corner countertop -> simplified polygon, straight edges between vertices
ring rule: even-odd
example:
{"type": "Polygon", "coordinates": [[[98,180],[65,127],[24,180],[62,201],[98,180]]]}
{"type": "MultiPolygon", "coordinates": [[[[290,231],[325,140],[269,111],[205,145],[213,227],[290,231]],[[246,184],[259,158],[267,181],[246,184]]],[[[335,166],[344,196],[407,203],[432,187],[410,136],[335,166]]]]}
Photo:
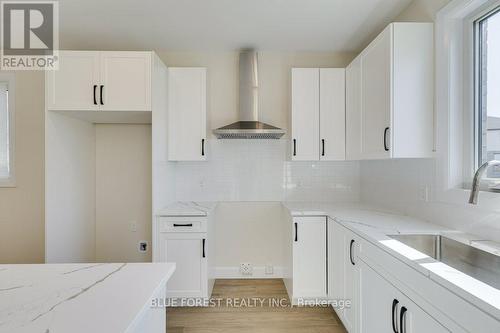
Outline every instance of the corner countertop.
{"type": "Polygon", "coordinates": [[[490,286],[430,257],[423,262],[413,259],[415,253],[423,254],[393,239],[388,235],[403,234],[424,234],[441,235],[500,256],[500,245],[493,242],[483,240],[477,237],[411,217],[399,215],[376,207],[358,204],[329,204],[285,202],[283,204],[289,211],[292,216],[328,216],[376,246],[387,252],[435,282],[500,320],[500,290],[490,286]]]}
{"type": "Polygon", "coordinates": [[[44,333],[125,332],[146,311],[165,311],[161,308],[151,309],[150,302],[164,286],[175,270],[175,263],[121,263],[99,264],[34,264],[0,265],[0,331],[14,333],[44,333]]]}
{"type": "Polygon", "coordinates": [[[215,208],[217,204],[216,202],[175,202],[170,204],[158,211],[155,215],[158,216],[208,216],[215,208]]]}
{"type": "MultiPolygon", "coordinates": [[[[281,202],[293,217],[304,216],[328,216],[376,246],[380,248],[435,282],[500,320],[500,291],[445,264],[430,258],[424,264],[411,259],[411,253],[419,252],[393,239],[388,235],[403,234],[424,234],[441,235],[500,256],[500,245],[494,242],[483,240],[477,237],[411,217],[402,215],[376,206],[357,203],[337,203],[281,202]]],[[[176,202],[159,211],[156,216],[208,216],[215,208],[218,202],[176,202]]]]}

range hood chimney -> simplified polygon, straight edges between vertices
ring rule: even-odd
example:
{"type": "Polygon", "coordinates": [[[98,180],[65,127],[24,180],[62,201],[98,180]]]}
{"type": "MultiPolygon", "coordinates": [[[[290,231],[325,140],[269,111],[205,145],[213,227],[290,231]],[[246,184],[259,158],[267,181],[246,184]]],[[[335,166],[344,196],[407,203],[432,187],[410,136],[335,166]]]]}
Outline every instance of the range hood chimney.
{"type": "Polygon", "coordinates": [[[285,134],[285,130],[263,123],[259,121],[259,91],[258,68],[258,54],[253,50],[245,50],[240,53],[239,60],[239,121],[212,131],[220,139],[279,139],[285,134]]]}

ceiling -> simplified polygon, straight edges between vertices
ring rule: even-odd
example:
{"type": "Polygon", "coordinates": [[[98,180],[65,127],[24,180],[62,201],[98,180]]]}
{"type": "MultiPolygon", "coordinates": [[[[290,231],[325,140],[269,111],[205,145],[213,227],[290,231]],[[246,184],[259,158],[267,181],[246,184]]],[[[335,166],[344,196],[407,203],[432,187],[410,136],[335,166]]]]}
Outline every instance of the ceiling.
{"type": "Polygon", "coordinates": [[[247,47],[253,47],[261,50],[351,52],[358,51],[400,13],[412,0],[60,0],[60,49],[109,49],[135,50],[144,49],[186,51],[190,50],[207,51],[234,50],[247,47]]]}

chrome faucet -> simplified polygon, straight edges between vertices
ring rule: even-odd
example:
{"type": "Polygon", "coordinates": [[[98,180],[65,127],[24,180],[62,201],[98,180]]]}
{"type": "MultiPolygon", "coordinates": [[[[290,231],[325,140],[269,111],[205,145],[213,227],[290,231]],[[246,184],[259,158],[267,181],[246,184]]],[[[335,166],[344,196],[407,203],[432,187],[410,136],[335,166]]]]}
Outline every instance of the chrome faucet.
{"type": "Polygon", "coordinates": [[[470,194],[469,203],[475,205],[477,204],[478,195],[479,193],[480,181],[486,171],[489,167],[496,166],[500,166],[500,161],[494,160],[485,163],[479,167],[474,176],[473,180],[472,189],[470,194]]]}

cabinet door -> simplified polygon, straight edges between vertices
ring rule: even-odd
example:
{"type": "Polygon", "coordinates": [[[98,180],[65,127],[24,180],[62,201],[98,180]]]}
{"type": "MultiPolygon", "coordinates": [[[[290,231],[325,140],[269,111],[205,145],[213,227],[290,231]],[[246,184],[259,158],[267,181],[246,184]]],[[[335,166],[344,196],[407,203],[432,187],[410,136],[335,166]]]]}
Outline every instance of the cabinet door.
{"type": "MultiPolygon", "coordinates": [[[[359,323],[360,327],[359,332],[363,333],[384,332],[394,332],[392,325],[392,317],[393,301],[398,299],[394,287],[390,284],[370,267],[360,260],[358,267],[359,271],[360,295],[360,319],[359,323]]],[[[401,301],[395,309],[394,313],[396,316],[401,305],[401,301]]]]}
{"type": "Polygon", "coordinates": [[[359,261],[359,275],[361,298],[361,318],[360,322],[361,328],[360,332],[383,332],[418,333],[422,332],[445,333],[449,331],[421,308],[407,297],[364,262],[359,261]]]}
{"type": "Polygon", "coordinates": [[[345,160],[345,81],[345,69],[335,68],[321,68],[320,73],[320,160],[330,161],[339,160],[345,160]]]}
{"type": "Polygon", "coordinates": [[[362,153],[364,159],[383,158],[389,158],[391,141],[390,136],[391,106],[391,39],[392,25],[382,32],[368,47],[361,56],[362,80],[362,153]]]}
{"type": "Polygon", "coordinates": [[[292,160],[315,161],[319,160],[319,151],[320,147],[319,140],[319,68],[292,68],[292,91],[291,95],[292,121],[292,139],[291,144],[292,160]]]}
{"type": "Polygon", "coordinates": [[[359,277],[357,259],[355,256],[357,244],[357,239],[354,234],[333,220],[329,219],[328,230],[329,236],[328,240],[329,256],[329,277],[330,279],[328,287],[329,291],[329,298],[333,300],[349,300],[352,306],[341,309],[337,307],[335,310],[348,331],[352,333],[357,331],[358,312],[357,311],[359,302],[358,299],[359,277]]]}
{"type": "Polygon", "coordinates": [[[408,310],[407,316],[404,321],[405,328],[403,330],[404,333],[421,332],[444,333],[449,333],[450,331],[443,326],[421,308],[419,307],[408,299],[407,300],[404,305],[408,310]]]}
{"type": "Polygon", "coordinates": [[[99,70],[99,52],[77,51],[61,51],[59,59],[59,70],[46,72],[47,106],[49,110],[64,110],[95,111],[99,109],[98,100],[99,70]]]}
{"type": "Polygon", "coordinates": [[[352,232],[348,231],[345,234],[344,250],[345,252],[344,259],[345,264],[344,289],[345,291],[344,298],[351,301],[351,307],[346,307],[344,310],[344,326],[351,332],[357,332],[358,321],[359,295],[359,272],[358,268],[360,260],[356,258],[357,249],[360,244],[356,236],[352,232]]]}
{"type": "Polygon", "coordinates": [[[164,256],[163,261],[176,263],[176,271],[167,283],[167,297],[206,297],[208,279],[207,274],[206,247],[205,234],[198,234],[166,233],[162,234],[163,240],[163,247],[162,251],[164,256]]]}
{"type": "Polygon", "coordinates": [[[151,60],[152,56],[150,52],[110,52],[106,51],[101,53],[101,81],[99,89],[99,102],[101,105],[101,110],[114,111],[151,111],[151,60]]]}
{"type": "Polygon", "coordinates": [[[326,247],[326,217],[297,217],[293,219],[294,226],[293,259],[293,297],[310,298],[327,298],[326,247]]]}
{"type": "MultiPolygon", "coordinates": [[[[344,299],[345,293],[344,287],[345,281],[346,258],[345,251],[345,235],[344,228],[337,223],[332,219],[328,218],[328,275],[329,279],[328,284],[329,299],[336,300],[344,299]]],[[[336,310],[340,317],[344,312],[336,309],[336,310]]]]}
{"type": "Polygon", "coordinates": [[[207,143],[206,134],[206,68],[169,68],[168,71],[169,80],[168,85],[168,111],[169,117],[168,122],[169,133],[168,152],[169,160],[176,161],[199,161],[206,160],[206,147],[207,143]]]}
{"type": "Polygon", "coordinates": [[[361,57],[357,57],[346,69],[346,160],[361,160],[362,138],[361,102],[362,97],[361,94],[361,57]]]}

